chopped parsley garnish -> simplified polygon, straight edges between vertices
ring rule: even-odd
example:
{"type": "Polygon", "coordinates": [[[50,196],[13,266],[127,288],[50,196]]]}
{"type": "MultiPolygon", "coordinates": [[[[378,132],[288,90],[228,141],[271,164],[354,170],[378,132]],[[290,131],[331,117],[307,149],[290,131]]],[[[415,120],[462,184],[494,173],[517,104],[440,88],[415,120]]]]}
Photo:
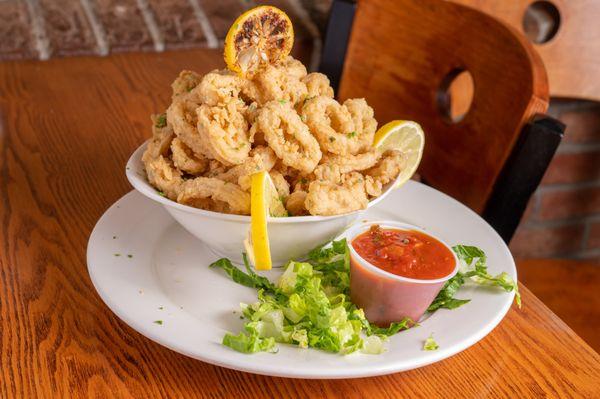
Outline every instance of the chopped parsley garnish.
{"type": "Polygon", "coordinates": [[[119,253],[115,253],[114,255],[115,257],[119,257],[122,255],[119,253]]]}
{"type": "Polygon", "coordinates": [[[111,237],[114,239],[115,239],[118,237],[116,236],[111,237]]]}
{"type": "Polygon", "coordinates": [[[352,132],[347,134],[348,138],[352,138],[356,136],[356,132],[354,131],[352,132]]]}
{"type": "Polygon", "coordinates": [[[433,334],[432,334],[424,341],[423,350],[429,351],[433,351],[439,349],[439,346],[433,338],[433,334]]]}
{"type": "Polygon", "coordinates": [[[301,184],[307,184],[308,182],[309,181],[305,178],[301,178],[300,181],[301,184]]]}
{"type": "Polygon", "coordinates": [[[133,258],[133,255],[131,254],[127,254],[128,259],[129,258],[133,258]]]}
{"type": "Polygon", "coordinates": [[[166,126],[167,124],[166,118],[166,114],[162,114],[158,116],[156,120],[155,125],[158,128],[162,128],[166,126]]]}
{"type": "Polygon", "coordinates": [[[155,324],[162,325],[163,325],[163,320],[155,320],[153,323],[155,324]]]}
{"type": "Polygon", "coordinates": [[[166,197],[166,194],[164,192],[157,190],[157,193],[161,196],[166,197]]]}
{"type": "Polygon", "coordinates": [[[335,137],[331,136],[330,135],[329,140],[330,142],[334,142],[336,140],[335,137]]]}
{"type": "Polygon", "coordinates": [[[163,310],[164,308],[165,307],[161,306],[157,308],[160,310],[163,310]]]}
{"type": "Polygon", "coordinates": [[[285,104],[287,101],[283,99],[279,99],[281,100],[278,100],[280,104],[285,104]]]}

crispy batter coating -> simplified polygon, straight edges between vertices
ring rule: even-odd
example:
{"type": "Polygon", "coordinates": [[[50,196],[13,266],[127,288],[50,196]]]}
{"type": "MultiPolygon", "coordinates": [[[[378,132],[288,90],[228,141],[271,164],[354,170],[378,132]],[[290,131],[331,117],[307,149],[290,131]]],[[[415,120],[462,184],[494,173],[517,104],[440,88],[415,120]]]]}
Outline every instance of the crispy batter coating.
{"type": "Polygon", "coordinates": [[[373,149],[366,152],[354,155],[349,154],[347,155],[343,155],[331,154],[324,156],[321,162],[325,164],[336,165],[339,167],[340,173],[346,173],[354,171],[361,171],[374,167],[381,157],[381,153],[373,149]]]}
{"type": "Polygon", "coordinates": [[[225,182],[216,178],[198,177],[197,178],[186,181],[181,185],[177,201],[183,204],[193,204],[200,199],[204,199],[209,198],[213,200],[227,203],[231,212],[238,214],[250,214],[250,194],[244,191],[236,184],[225,182]]]}
{"type": "Polygon", "coordinates": [[[301,116],[320,145],[323,152],[330,152],[334,154],[345,155],[349,153],[356,153],[360,147],[358,141],[352,137],[354,126],[351,115],[348,110],[334,99],[324,96],[319,96],[307,100],[302,107],[301,116]]]}
{"type": "Polygon", "coordinates": [[[156,158],[147,160],[144,164],[148,179],[149,182],[171,200],[177,200],[183,181],[181,172],[173,166],[172,162],[160,155],[156,158]]]}
{"type": "Polygon", "coordinates": [[[308,93],[308,97],[327,96],[325,97],[334,98],[334,93],[333,89],[330,85],[330,82],[327,76],[321,73],[314,72],[316,73],[311,73],[302,78],[302,82],[307,86],[308,93]]]}
{"type": "Polygon", "coordinates": [[[285,205],[287,210],[289,214],[293,216],[297,216],[308,215],[308,211],[305,204],[307,193],[306,191],[299,190],[295,191],[288,196],[285,205]]]}
{"type": "Polygon", "coordinates": [[[243,80],[235,74],[226,70],[216,70],[205,75],[200,83],[190,94],[200,102],[212,106],[223,105],[233,101],[240,101],[239,94],[244,84],[243,80]]]}
{"type": "Polygon", "coordinates": [[[365,188],[365,181],[362,175],[356,171],[348,174],[342,175],[340,183],[322,180],[315,180],[310,183],[308,192],[305,202],[306,207],[310,214],[315,215],[337,215],[367,208],[368,200],[365,188]]]}
{"type": "Polygon", "coordinates": [[[171,143],[172,160],[175,167],[184,172],[195,175],[204,172],[208,166],[208,159],[202,156],[195,155],[190,148],[185,145],[179,138],[174,138],[171,143]]]}
{"type": "Polygon", "coordinates": [[[194,207],[221,213],[250,214],[251,174],[264,170],[268,172],[290,215],[335,215],[366,208],[369,199],[379,196],[387,185],[397,177],[405,162],[401,153],[392,151],[382,154],[371,146],[377,126],[372,108],[362,98],[346,100],[342,105],[336,101],[328,77],[320,73],[308,73],[304,65],[290,56],[278,64],[267,66],[251,77],[243,77],[226,70],[214,70],[203,76],[191,71],[182,71],[172,84],[172,101],[165,115],[152,115],[152,137],[142,158],[150,183],[169,198],[194,207]]]}
{"type": "Polygon", "coordinates": [[[266,141],[280,159],[286,165],[306,173],[310,173],[316,167],[322,156],[318,141],[311,135],[309,130],[292,107],[288,104],[282,104],[277,101],[271,101],[262,108],[257,119],[258,128],[264,135],[266,141]]]}
{"type": "Polygon", "coordinates": [[[196,111],[198,120],[197,129],[204,142],[208,147],[211,154],[210,158],[216,159],[222,163],[228,165],[232,165],[241,164],[247,158],[251,148],[250,140],[248,134],[249,127],[238,104],[231,102],[222,107],[218,106],[210,106],[206,104],[201,105],[196,111]]]}
{"type": "Polygon", "coordinates": [[[183,70],[171,85],[172,89],[172,98],[175,99],[190,92],[199,84],[201,80],[201,76],[194,72],[193,71],[183,70]]]}
{"type": "MultiPolygon", "coordinates": [[[[348,99],[343,104],[348,110],[352,118],[354,129],[351,135],[358,143],[358,147],[357,151],[367,151],[372,148],[374,136],[377,129],[377,122],[374,117],[374,111],[367,103],[364,98],[358,98],[356,99],[348,99]]],[[[350,152],[354,154],[357,152],[350,152]]]]}

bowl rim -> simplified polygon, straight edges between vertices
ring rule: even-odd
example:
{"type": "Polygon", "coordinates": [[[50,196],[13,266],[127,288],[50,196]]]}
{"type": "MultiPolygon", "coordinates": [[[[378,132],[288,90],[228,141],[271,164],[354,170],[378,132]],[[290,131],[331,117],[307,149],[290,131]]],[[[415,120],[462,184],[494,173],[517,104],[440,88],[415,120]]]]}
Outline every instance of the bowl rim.
{"type": "Polygon", "coordinates": [[[460,264],[459,260],[452,248],[443,240],[437,236],[417,226],[408,223],[385,220],[360,222],[347,229],[342,235],[347,240],[347,244],[349,248],[351,257],[353,257],[364,267],[368,270],[383,277],[398,281],[419,284],[436,284],[446,282],[457,274],[459,270],[460,264]],[[455,263],[453,271],[447,275],[443,277],[435,279],[418,279],[406,277],[394,274],[381,269],[372,264],[360,256],[353,247],[352,241],[355,237],[369,229],[373,225],[379,225],[385,228],[392,228],[402,230],[414,230],[430,236],[441,243],[452,253],[455,263]]]}
{"type": "MultiPolygon", "coordinates": [[[[142,162],[142,155],[151,139],[148,139],[135,150],[127,161],[125,173],[128,180],[135,190],[148,198],[157,202],[165,206],[189,213],[211,218],[225,220],[250,223],[250,215],[245,215],[228,214],[205,210],[178,203],[166,197],[160,195],[157,191],[147,180],[144,168],[142,162]]],[[[382,200],[384,196],[383,195],[369,201],[366,209],[357,210],[352,212],[337,215],[325,216],[319,216],[311,215],[305,216],[275,217],[267,216],[268,223],[306,223],[324,221],[356,215],[362,214],[369,208],[382,200]]]]}

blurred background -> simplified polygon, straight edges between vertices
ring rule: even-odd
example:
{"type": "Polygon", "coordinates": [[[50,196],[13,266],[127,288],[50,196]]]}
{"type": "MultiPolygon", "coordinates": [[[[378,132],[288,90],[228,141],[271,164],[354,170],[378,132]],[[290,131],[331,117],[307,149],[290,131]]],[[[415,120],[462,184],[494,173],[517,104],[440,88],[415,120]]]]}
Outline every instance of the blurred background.
{"type": "MultiPolygon", "coordinates": [[[[220,48],[230,23],[243,11],[258,4],[269,3],[286,11],[293,21],[297,36],[294,55],[315,70],[319,61],[331,0],[280,0],[265,2],[246,0],[0,0],[0,61],[34,59],[45,60],[57,57],[88,56],[105,56],[111,53],[138,51],[156,52],[194,48],[220,48]]],[[[540,186],[531,199],[524,217],[510,245],[516,258],[564,258],[600,261],[600,104],[583,98],[573,99],[556,97],[551,100],[549,114],[567,125],[566,134],[540,186]]],[[[522,18],[522,32],[533,42],[543,46],[560,30],[561,17],[553,3],[541,1],[530,6],[522,18]]],[[[511,17],[509,6],[490,6],[491,1],[459,0],[457,2],[481,8],[500,17],[511,17]]],[[[469,87],[458,83],[456,90],[469,91],[469,87]]],[[[568,53],[559,57],[570,57],[568,53]]],[[[468,107],[468,98],[464,106],[468,107]]]]}

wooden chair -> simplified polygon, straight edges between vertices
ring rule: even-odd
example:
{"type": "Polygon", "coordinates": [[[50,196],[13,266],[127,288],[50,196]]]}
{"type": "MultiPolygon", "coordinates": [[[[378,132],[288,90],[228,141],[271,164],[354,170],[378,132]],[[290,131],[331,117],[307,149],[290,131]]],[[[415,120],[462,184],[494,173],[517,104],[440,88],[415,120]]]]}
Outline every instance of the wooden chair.
{"type": "Polygon", "coordinates": [[[339,98],[365,97],[376,112],[376,116],[381,124],[393,119],[408,119],[420,122],[426,133],[426,148],[419,172],[426,183],[454,197],[482,215],[508,243],[519,222],[529,198],[537,186],[561,139],[564,127],[561,123],[543,115],[548,105],[548,86],[545,70],[539,57],[525,38],[495,19],[473,9],[449,2],[434,0],[372,0],[355,2],[335,0],[332,6],[320,70],[329,75],[334,86],[339,84],[339,98]],[[459,122],[450,118],[448,89],[452,80],[462,71],[469,71],[473,80],[473,98],[469,110],[459,122]]]}
{"type": "Polygon", "coordinates": [[[549,1],[523,0],[500,1],[494,0],[451,0],[454,2],[469,6],[489,14],[511,26],[516,30],[533,38],[532,45],[540,55],[547,70],[551,97],[577,98],[600,101],[600,47],[597,43],[600,39],[600,3],[596,0],[553,0],[549,1]],[[525,29],[529,19],[528,15],[542,15],[543,24],[549,29],[525,29]],[[542,35],[531,35],[532,30],[542,35]],[[530,13],[526,12],[531,8],[530,13]]]}

